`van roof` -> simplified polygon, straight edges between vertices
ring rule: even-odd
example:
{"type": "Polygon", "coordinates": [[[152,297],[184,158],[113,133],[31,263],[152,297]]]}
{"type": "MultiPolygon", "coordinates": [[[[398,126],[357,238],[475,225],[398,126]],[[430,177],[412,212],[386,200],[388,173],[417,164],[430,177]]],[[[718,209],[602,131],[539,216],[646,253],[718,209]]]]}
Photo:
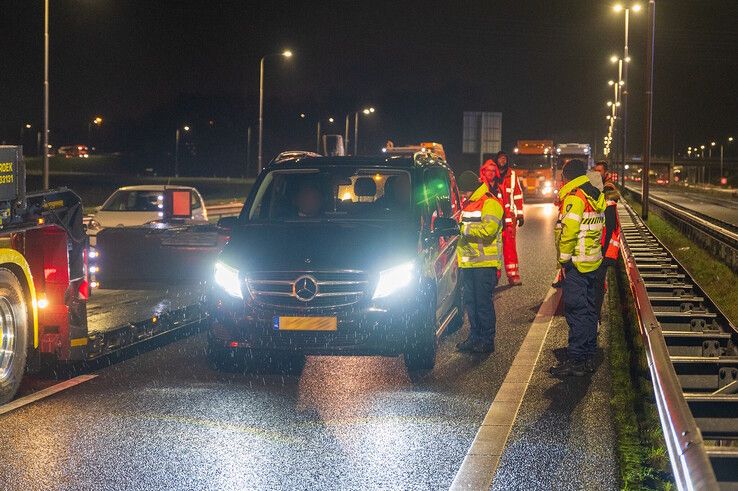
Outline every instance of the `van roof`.
{"type": "Polygon", "coordinates": [[[437,159],[429,154],[427,159],[420,160],[405,156],[382,156],[342,157],[317,157],[307,156],[303,157],[286,159],[270,164],[269,168],[298,168],[308,166],[354,166],[388,168],[403,168],[408,169],[421,166],[438,165],[446,166],[446,162],[441,159],[437,159]]]}

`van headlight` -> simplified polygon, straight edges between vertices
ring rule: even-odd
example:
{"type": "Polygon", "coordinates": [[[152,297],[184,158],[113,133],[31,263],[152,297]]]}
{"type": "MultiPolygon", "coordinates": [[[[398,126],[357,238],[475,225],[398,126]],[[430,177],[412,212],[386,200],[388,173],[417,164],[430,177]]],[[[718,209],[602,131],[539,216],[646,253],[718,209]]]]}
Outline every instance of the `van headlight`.
{"type": "Polygon", "coordinates": [[[414,262],[411,261],[380,272],[379,275],[379,280],[372,299],[378,299],[387,297],[404,288],[411,284],[417,277],[417,273],[414,262]]]}
{"type": "Polygon", "coordinates": [[[214,272],[214,282],[218,285],[229,295],[236,298],[242,299],[243,295],[238,270],[227,265],[221,262],[216,262],[214,272]]]}

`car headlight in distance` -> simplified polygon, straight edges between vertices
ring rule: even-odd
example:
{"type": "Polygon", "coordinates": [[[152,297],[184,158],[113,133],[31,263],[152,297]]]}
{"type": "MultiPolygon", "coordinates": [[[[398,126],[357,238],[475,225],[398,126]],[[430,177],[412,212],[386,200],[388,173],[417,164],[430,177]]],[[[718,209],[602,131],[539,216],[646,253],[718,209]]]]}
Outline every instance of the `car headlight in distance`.
{"type": "Polygon", "coordinates": [[[218,285],[229,295],[236,298],[242,299],[243,295],[239,278],[238,270],[220,262],[216,262],[214,270],[214,279],[216,284],[218,285]]]}
{"type": "Polygon", "coordinates": [[[406,287],[411,283],[416,276],[416,272],[414,262],[410,261],[380,272],[379,276],[379,280],[372,299],[385,298],[406,287]]]}

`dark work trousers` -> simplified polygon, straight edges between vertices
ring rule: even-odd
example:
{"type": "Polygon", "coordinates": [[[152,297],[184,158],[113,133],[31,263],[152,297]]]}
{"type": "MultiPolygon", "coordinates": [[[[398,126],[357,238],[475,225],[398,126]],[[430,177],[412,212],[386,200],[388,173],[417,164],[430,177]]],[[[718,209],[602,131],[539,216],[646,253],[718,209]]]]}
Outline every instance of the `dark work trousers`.
{"type": "Polygon", "coordinates": [[[569,326],[568,351],[569,358],[578,361],[582,361],[588,357],[596,355],[597,343],[597,334],[598,314],[596,310],[596,292],[599,287],[599,275],[597,271],[586,273],[579,272],[574,265],[568,264],[565,270],[565,278],[562,286],[563,290],[564,314],[569,326]]]}
{"type": "Polygon", "coordinates": [[[494,292],[498,279],[498,268],[490,267],[482,268],[461,268],[464,303],[469,320],[471,337],[484,342],[493,342],[496,330],[496,315],[493,300],[494,292]]]}
{"type": "Polygon", "coordinates": [[[595,303],[595,307],[599,321],[601,317],[602,306],[604,302],[604,298],[606,291],[606,280],[608,268],[608,265],[603,262],[596,272],[597,274],[596,296],[595,303]]]}

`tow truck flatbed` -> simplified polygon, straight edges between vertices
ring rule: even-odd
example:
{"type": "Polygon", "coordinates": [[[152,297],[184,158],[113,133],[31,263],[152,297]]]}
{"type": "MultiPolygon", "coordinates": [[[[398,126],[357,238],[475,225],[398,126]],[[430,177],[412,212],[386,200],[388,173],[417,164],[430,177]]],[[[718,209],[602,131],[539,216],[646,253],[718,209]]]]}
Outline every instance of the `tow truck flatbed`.
{"type": "Polygon", "coordinates": [[[162,286],[148,285],[144,288],[128,289],[97,289],[88,301],[88,326],[87,359],[92,360],[129,346],[207,320],[203,306],[204,286],[197,284],[162,286]]]}

